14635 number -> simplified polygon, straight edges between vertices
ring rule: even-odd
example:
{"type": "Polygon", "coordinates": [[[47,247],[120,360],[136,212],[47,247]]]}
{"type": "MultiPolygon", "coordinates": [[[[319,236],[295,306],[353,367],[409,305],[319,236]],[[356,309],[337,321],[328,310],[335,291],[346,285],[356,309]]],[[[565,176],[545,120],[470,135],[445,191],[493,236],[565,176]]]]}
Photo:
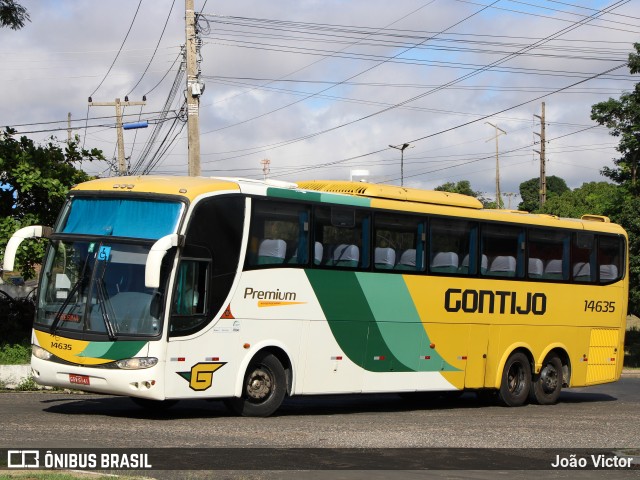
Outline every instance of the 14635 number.
{"type": "Polygon", "coordinates": [[[610,313],[615,311],[615,301],[606,301],[584,300],[584,311],[610,313]]]}

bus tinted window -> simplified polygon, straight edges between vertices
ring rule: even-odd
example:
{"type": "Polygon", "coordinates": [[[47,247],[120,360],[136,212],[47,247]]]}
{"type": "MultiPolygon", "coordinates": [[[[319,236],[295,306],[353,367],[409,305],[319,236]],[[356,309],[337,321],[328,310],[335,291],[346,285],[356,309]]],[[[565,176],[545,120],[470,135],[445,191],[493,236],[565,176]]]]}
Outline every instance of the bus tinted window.
{"type": "Polygon", "coordinates": [[[424,267],[425,241],[426,237],[424,219],[414,217],[390,214],[376,214],[375,218],[374,263],[374,269],[382,270],[422,271],[424,267]]]}
{"type": "Polygon", "coordinates": [[[488,268],[484,274],[496,277],[522,277],[524,274],[524,229],[519,227],[500,225],[483,225],[481,237],[481,250],[483,261],[486,256],[488,268]]]}
{"type": "Polygon", "coordinates": [[[453,219],[433,219],[430,223],[430,247],[429,251],[430,267],[430,272],[445,274],[475,274],[477,270],[477,261],[475,247],[477,243],[477,228],[475,223],[453,219]]]}
{"type": "Polygon", "coordinates": [[[600,235],[598,241],[598,252],[599,280],[602,284],[618,280],[622,277],[623,273],[622,262],[624,255],[624,244],[621,238],[617,237],[600,235]]]}
{"type": "Polygon", "coordinates": [[[304,265],[308,263],[309,254],[308,249],[309,209],[303,205],[266,201],[254,200],[253,204],[250,237],[246,262],[248,266],[304,265]]]}
{"type": "Polygon", "coordinates": [[[595,235],[590,233],[585,233],[579,232],[574,235],[574,240],[572,246],[571,258],[572,260],[572,277],[575,282],[594,282],[596,278],[595,260],[595,235]]]}
{"type": "Polygon", "coordinates": [[[529,230],[528,243],[528,254],[527,277],[531,279],[560,280],[569,280],[569,256],[570,234],[566,232],[561,232],[548,229],[539,229],[533,228],[529,230]]]}
{"type": "Polygon", "coordinates": [[[359,268],[365,269],[369,267],[370,245],[370,217],[367,212],[341,207],[317,207],[314,212],[314,258],[322,252],[321,261],[313,263],[328,267],[359,268]]]}

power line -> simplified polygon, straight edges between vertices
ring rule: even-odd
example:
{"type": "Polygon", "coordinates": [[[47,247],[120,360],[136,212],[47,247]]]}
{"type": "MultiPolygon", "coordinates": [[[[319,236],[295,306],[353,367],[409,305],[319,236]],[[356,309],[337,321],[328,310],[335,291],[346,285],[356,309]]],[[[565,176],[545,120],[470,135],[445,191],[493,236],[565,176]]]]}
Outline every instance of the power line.
{"type": "Polygon", "coordinates": [[[173,0],[168,14],[164,25],[159,38],[152,55],[146,67],[141,76],[135,85],[131,89],[127,95],[131,94],[140,83],[144,77],[148,70],[155,56],[160,44],[163,37],[168,23],[176,0],[173,0]]]}
{"type": "MultiPolygon", "coordinates": [[[[238,158],[251,154],[262,153],[268,149],[279,148],[324,134],[381,114],[389,111],[461,82],[486,71],[491,70],[494,66],[498,65],[518,56],[524,50],[532,49],[543,43],[565,34],[583,25],[587,20],[583,19],[570,26],[564,28],[530,45],[526,49],[522,49],[464,75],[421,94],[412,97],[380,110],[348,122],[316,132],[288,140],[264,146],[248,148],[230,152],[231,153],[247,152],[247,153],[216,160],[221,161],[238,158]]],[[[400,143],[412,143],[474,123],[491,117],[493,115],[486,115],[480,118],[467,122],[418,139],[400,143]]],[[[620,68],[626,63],[594,75],[563,88],[557,89],[554,93],[567,89],[620,68]]],[[[611,9],[618,8],[624,1],[620,0],[591,16],[590,20],[596,18],[611,9]]],[[[548,96],[546,94],[536,98],[502,110],[493,114],[499,114],[548,96]]]]}
{"type": "Polygon", "coordinates": [[[142,2],[142,0],[139,0],[139,3],[136,9],[135,13],[128,30],[116,55],[113,61],[102,80],[93,92],[88,96],[92,97],[98,90],[107,78],[120,54],[125,43],[131,31],[134,24],[142,2]]]}

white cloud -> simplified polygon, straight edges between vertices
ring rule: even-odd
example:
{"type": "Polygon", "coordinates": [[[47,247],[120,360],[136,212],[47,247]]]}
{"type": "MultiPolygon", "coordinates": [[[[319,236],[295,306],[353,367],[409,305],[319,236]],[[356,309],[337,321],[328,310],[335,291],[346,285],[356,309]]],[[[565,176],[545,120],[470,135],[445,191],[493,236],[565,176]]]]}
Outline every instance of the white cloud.
{"type": "MultiPolygon", "coordinates": [[[[240,0],[233,2],[208,2],[203,12],[221,16],[210,20],[202,51],[202,71],[207,89],[202,97],[201,128],[203,174],[262,177],[260,159],[271,159],[271,174],[287,181],[308,178],[348,178],[351,168],[370,168],[373,178],[400,183],[400,154],[387,145],[413,142],[405,152],[405,185],[432,188],[447,181],[470,180],[473,188],[491,195],[495,188],[494,130],[483,119],[464,127],[459,125],[502,110],[509,110],[486,119],[508,132],[499,138],[502,192],[517,192],[520,183],[539,174],[539,162],[530,145],[539,126],[534,117],[546,101],[548,174],[563,177],[574,188],[586,181],[605,180],[598,171],[615,157],[615,140],[601,127],[553,140],[595,124],[589,118],[591,105],[632,87],[635,81],[624,67],[610,75],[511,109],[510,108],[624,62],[640,29],[636,26],[640,10],[632,1],[597,20],[566,33],[500,65],[456,83],[456,79],[571,25],[578,18],[606,5],[599,1],[580,2],[581,8],[535,0],[524,4],[505,0],[497,6],[521,12],[489,9],[463,20],[481,9],[480,3],[453,1],[275,1],[240,0]],[[422,98],[378,114],[383,109],[422,94],[422,98]],[[402,53],[411,44],[444,30],[419,46],[402,53]],[[278,20],[271,23],[235,19],[231,17],[278,20]],[[323,92],[331,84],[318,82],[346,82],[323,92]],[[361,159],[325,165],[365,154],[361,159]],[[248,78],[296,80],[273,82],[248,78]],[[318,25],[311,38],[309,23],[318,25]],[[569,14],[535,7],[553,7],[569,14]],[[280,22],[305,22],[297,26],[280,22]],[[453,82],[450,88],[434,88],[453,82]]],[[[87,98],[103,79],[127,33],[138,1],[87,2],[22,0],[33,21],[20,31],[0,30],[3,103],[0,125],[17,125],[24,132],[61,128],[55,135],[65,140],[67,111],[77,120],[87,114],[87,98]]],[[[144,2],[118,60],[92,100],[108,101],[124,97],[139,79],[156,46],[172,1],[144,2]]],[[[149,72],[130,96],[136,101],[156,84],[172,64],[184,42],[184,2],[177,1],[149,72]]],[[[112,117],[92,122],[106,125],[101,129],[76,129],[89,147],[101,148],[109,158],[114,154],[116,138],[112,107],[91,107],[89,117],[112,117]]],[[[185,175],[187,152],[185,133],[157,166],[155,171],[185,175]]],[[[141,116],[154,117],[162,109],[175,74],[175,68],[151,95],[141,116]]],[[[152,129],[125,132],[126,153],[134,163],[152,129]]],[[[105,172],[107,165],[89,165],[90,174],[105,172]]],[[[129,107],[127,120],[136,120],[140,107],[129,107]]],[[[28,133],[40,141],[52,132],[28,133]]],[[[176,108],[184,96],[181,90],[171,108],[176,108]]],[[[204,2],[196,0],[198,11],[204,2]]]]}

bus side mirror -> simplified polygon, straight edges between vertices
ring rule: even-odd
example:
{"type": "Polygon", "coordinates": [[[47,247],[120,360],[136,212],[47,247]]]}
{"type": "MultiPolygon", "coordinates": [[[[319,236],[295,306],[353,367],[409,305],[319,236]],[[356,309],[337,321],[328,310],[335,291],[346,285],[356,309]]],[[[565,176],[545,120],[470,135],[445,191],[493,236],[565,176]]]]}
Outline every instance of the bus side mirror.
{"type": "Polygon", "coordinates": [[[172,248],[181,245],[183,242],[183,237],[177,234],[170,234],[158,239],[151,248],[148,255],[145,267],[145,286],[148,288],[159,288],[160,284],[160,273],[162,261],[167,252],[172,248]]]}
{"type": "Polygon", "coordinates": [[[25,240],[31,238],[40,238],[44,237],[47,238],[52,234],[53,230],[51,227],[43,226],[28,226],[20,229],[14,233],[7,244],[5,251],[3,266],[4,271],[14,271],[15,258],[20,244],[25,240]]]}

